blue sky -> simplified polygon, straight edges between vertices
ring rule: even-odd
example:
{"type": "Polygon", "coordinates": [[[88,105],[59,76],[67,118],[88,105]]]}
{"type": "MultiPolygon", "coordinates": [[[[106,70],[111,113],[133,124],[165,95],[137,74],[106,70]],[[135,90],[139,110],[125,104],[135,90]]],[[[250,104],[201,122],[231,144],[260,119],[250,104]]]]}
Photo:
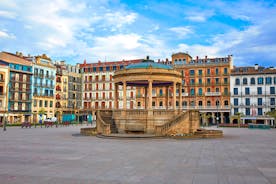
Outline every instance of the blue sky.
{"type": "Polygon", "coordinates": [[[232,53],[234,60],[234,65],[241,66],[259,64],[265,66],[276,66],[276,1],[252,1],[246,0],[222,1],[218,0],[208,1],[196,1],[192,0],[180,1],[155,1],[99,0],[95,1],[85,0],[53,0],[49,1],[43,0],[0,0],[0,50],[12,52],[20,51],[26,54],[36,55],[45,53],[55,60],[65,60],[70,63],[82,63],[85,58],[87,62],[108,61],[141,58],[145,58],[147,54],[154,59],[162,59],[171,58],[171,54],[177,52],[187,52],[193,57],[224,57],[232,53]]]}

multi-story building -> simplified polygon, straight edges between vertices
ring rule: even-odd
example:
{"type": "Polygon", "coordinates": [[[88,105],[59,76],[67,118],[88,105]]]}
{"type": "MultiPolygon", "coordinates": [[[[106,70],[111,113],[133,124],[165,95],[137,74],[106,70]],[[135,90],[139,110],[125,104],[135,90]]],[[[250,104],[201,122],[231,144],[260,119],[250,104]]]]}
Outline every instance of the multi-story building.
{"type": "Polygon", "coordinates": [[[230,123],[230,72],[233,67],[232,62],[232,57],[230,54],[228,57],[216,58],[210,58],[206,57],[202,59],[197,58],[193,59],[188,53],[176,53],[172,55],[172,63],[177,71],[181,72],[183,77],[182,100],[183,105],[182,105],[184,109],[196,109],[208,116],[208,124],[225,123],[230,123]]]}
{"type": "MultiPolygon", "coordinates": [[[[158,61],[168,65],[172,65],[176,70],[182,73],[182,91],[176,90],[176,95],[182,95],[182,110],[197,109],[202,113],[202,122],[210,124],[223,123],[229,123],[230,119],[230,73],[232,66],[232,56],[221,58],[210,58],[206,57],[202,59],[197,58],[193,59],[188,53],[178,53],[172,54],[172,60],[158,61]]],[[[152,94],[153,98],[152,105],[153,108],[172,108],[173,100],[172,96],[173,92],[171,88],[158,87],[153,89],[152,94]],[[164,104],[168,96],[169,98],[168,104],[164,104]]],[[[140,88],[137,88],[137,108],[144,108],[144,90],[140,88]]],[[[179,101],[176,101],[176,107],[180,107],[179,101]]]]}
{"type": "Polygon", "coordinates": [[[8,114],[8,92],[9,74],[9,67],[3,64],[0,64],[0,122],[3,123],[8,114]]]}
{"type": "Polygon", "coordinates": [[[46,118],[51,118],[55,116],[55,96],[54,98],[55,90],[55,81],[56,69],[50,58],[43,54],[44,55],[40,56],[33,57],[33,92],[32,90],[33,96],[32,110],[33,114],[33,120],[36,124],[40,119],[42,120],[46,118]]]}
{"type": "Polygon", "coordinates": [[[31,122],[31,118],[32,112],[31,108],[32,100],[32,63],[25,58],[22,53],[18,53],[14,54],[6,52],[0,52],[0,64],[3,65],[8,66],[10,71],[9,76],[9,82],[8,87],[9,91],[8,96],[8,113],[9,119],[7,120],[11,123],[21,123],[26,121],[31,122]]]}
{"type": "MultiPolygon", "coordinates": [[[[94,110],[101,109],[110,109],[114,108],[114,92],[115,86],[112,77],[115,71],[123,69],[126,66],[133,63],[138,63],[142,61],[142,59],[135,60],[120,61],[110,62],[106,62],[90,63],[86,63],[85,60],[83,64],[79,65],[82,70],[83,74],[83,105],[84,109],[90,109],[94,110]]],[[[127,94],[127,104],[128,108],[132,109],[136,106],[135,101],[136,103],[135,96],[135,91],[136,91],[134,87],[129,87],[127,94]]],[[[119,89],[119,108],[123,108],[123,103],[122,96],[123,94],[122,89],[119,89]]]]}
{"type": "Polygon", "coordinates": [[[257,64],[252,67],[234,67],[231,73],[230,85],[231,87],[231,103],[232,107],[231,112],[232,116],[232,123],[238,123],[237,114],[241,115],[242,123],[244,124],[251,123],[268,124],[273,125],[273,118],[268,117],[265,113],[275,110],[275,104],[276,94],[275,90],[276,86],[276,69],[272,67],[269,68],[261,67],[257,64]]]}
{"type": "Polygon", "coordinates": [[[68,108],[79,109],[82,107],[82,73],[81,75],[79,64],[78,64],[75,66],[68,64],[66,66],[67,76],[68,74],[68,108]]]}

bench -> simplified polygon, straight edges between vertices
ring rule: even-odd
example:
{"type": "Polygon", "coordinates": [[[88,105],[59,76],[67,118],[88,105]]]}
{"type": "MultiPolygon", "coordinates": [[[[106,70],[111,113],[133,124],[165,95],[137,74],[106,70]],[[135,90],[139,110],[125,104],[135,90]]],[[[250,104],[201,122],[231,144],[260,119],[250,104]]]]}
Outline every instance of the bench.
{"type": "Polygon", "coordinates": [[[21,128],[25,128],[23,127],[27,128],[31,128],[31,126],[32,126],[30,122],[24,122],[21,124],[21,128]]]}
{"type": "Polygon", "coordinates": [[[270,126],[269,125],[261,124],[254,124],[250,123],[249,125],[248,123],[248,128],[251,129],[270,129],[270,126]]]}

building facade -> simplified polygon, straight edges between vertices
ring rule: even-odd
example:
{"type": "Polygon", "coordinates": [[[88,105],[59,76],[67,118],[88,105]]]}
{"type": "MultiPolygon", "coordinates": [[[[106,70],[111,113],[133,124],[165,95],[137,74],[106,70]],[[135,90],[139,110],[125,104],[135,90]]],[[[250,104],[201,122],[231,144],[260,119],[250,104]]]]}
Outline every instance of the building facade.
{"type": "Polygon", "coordinates": [[[251,67],[234,67],[231,73],[231,78],[230,82],[231,90],[231,103],[232,107],[231,111],[232,119],[232,123],[237,124],[238,122],[237,115],[241,115],[242,123],[245,124],[251,123],[266,124],[273,125],[273,118],[268,117],[266,114],[267,113],[275,110],[275,103],[276,95],[275,91],[276,85],[276,69],[272,67],[270,68],[261,67],[256,64],[255,66],[251,67]]]}
{"type": "Polygon", "coordinates": [[[33,121],[37,124],[39,120],[43,120],[46,118],[50,118],[54,117],[55,113],[55,95],[54,97],[55,91],[55,83],[56,69],[50,58],[43,54],[44,55],[40,56],[33,57],[33,92],[32,90],[33,96],[32,110],[33,114],[33,121]]]}
{"type": "Polygon", "coordinates": [[[9,79],[8,90],[9,88],[8,95],[8,119],[9,123],[20,123],[28,121],[29,122],[31,121],[32,113],[32,108],[31,110],[32,102],[32,63],[25,58],[22,53],[18,53],[14,54],[6,52],[0,52],[0,65],[4,65],[9,67],[9,79]]]}
{"type": "MultiPolygon", "coordinates": [[[[80,65],[80,67],[83,73],[83,109],[90,109],[94,110],[101,109],[113,109],[115,104],[114,103],[114,94],[115,86],[113,80],[113,76],[115,71],[124,69],[124,67],[130,64],[134,63],[138,63],[142,61],[142,58],[137,60],[130,60],[124,61],[108,62],[88,63],[87,64],[85,60],[84,63],[80,65]]],[[[129,87],[127,91],[127,105],[131,110],[136,106],[135,91],[136,91],[134,87],[129,87]]],[[[123,97],[122,99],[123,93],[121,86],[118,92],[119,94],[119,100],[118,102],[119,108],[123,108],[123,97]]]]}
{"type": "Polygon", "coordinates": [[[182,100],[183,105],[183,109],[197,109],[203,114],[202,118],[207,120],[201,120],[206,124],[215,124],[230,123],[230,73],[233,66],[232,56],[230,54],[228,57],[216,58],[210,58],[206,57],[201,59],[197,57],[194,59],[186,53],[177,53],[172,55],[172,63],[177,71],[181,72],[183,77],[182,100]]]}
{"type": "Polygon", "coordinates": [[[0,122],[3,123],[8,114],[8,93],[9,75],[9,67],[5,65],[1,64],[0,65],[0,122]]]}

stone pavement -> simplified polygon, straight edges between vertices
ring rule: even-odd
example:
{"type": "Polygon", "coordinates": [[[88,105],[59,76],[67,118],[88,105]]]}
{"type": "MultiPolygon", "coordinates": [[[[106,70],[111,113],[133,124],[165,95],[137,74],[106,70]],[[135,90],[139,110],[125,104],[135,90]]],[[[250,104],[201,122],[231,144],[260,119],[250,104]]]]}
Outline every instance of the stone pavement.
{"type": "Polygon", "coordinates": [[[41,184],[45,183],[84,184],[104,183],[119,184],[133,183],[136,184],[153,184],[157,183],[166,184],[180,183],[185,184],[265,184],[276,183],[276,130],[255,130],[228,128],[223,129],[225,137],[220,139],[183,140],[165,139],[119,139],[103,139],[95,137],[85,137],[79,135],[80,126],[71,127],[53,128],[39,128],[23,129],[16,127],[8,127],[6,132],[0,131],[0,184],[41,184]]]}

